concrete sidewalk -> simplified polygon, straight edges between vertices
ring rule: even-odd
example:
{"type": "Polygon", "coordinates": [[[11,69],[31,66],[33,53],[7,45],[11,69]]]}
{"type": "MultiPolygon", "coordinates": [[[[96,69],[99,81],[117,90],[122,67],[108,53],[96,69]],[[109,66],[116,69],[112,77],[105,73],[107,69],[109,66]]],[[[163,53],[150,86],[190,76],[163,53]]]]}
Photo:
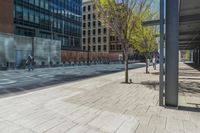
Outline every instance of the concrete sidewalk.
{"type": "Polygon", "coordinates": [[[141,69],[130,70],[130,76],[134,83],[130,84],[125,84],[121,83],[124,79],[124,72],[117,73],[79,81],[73,82],[26,94],[0,99],[0,133],[40,133],[44,132],[51,133],[128,133],[163,133],[167,132],[176,133],[200,133],[200,113],[198,112],[186,111],[166,108],[158,106],[158,72],[151,70],[152,74],[145,74],[145,68],[139,68],[141,69]]]}

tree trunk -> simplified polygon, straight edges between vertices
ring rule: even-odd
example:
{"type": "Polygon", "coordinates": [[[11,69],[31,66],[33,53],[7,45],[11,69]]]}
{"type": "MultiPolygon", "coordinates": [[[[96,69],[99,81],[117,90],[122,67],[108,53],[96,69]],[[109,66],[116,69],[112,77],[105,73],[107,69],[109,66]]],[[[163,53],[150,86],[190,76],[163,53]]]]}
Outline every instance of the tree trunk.
{"type": "Polygon", "coordinates": [[[125,61],[124,60],[125,67],[125,83],[128,83],[128,52],[126,50],[124,51],[125,61]]]}
{"type": "Polygon", "coordinates": [[[149,72],[148,68],[149,66],[147,58],[146,61],[146,74],[150,73],[149,72]]]}

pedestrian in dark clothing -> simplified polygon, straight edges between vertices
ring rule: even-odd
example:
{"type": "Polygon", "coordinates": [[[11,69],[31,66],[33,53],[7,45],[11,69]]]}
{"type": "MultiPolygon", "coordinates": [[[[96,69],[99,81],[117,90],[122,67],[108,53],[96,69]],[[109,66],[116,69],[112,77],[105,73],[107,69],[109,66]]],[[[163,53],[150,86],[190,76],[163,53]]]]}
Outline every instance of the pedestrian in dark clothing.
{"type": "Polygon", "coordinates": [[[32,66],[33,60],[33,58],[30,54],[27,59],[26,63],[28,66],[28,71],[32,71],[31,70],[33,71],[33,64],[32,66]]]}

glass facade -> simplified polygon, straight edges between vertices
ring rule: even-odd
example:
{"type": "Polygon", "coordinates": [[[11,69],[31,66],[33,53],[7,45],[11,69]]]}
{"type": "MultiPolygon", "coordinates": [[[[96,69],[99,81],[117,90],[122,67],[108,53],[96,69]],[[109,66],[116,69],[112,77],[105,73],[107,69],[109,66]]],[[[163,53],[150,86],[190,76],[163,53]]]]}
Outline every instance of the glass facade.
{"type": "Polygon", "coordinates": [[[62,44],[62,49],[81,49],[82,17],[82,0],[14,0],[14,16],[15,30],[15,34],[26,36],[37,37],[47,38],[57,40],[61,40],[62,44]]]}

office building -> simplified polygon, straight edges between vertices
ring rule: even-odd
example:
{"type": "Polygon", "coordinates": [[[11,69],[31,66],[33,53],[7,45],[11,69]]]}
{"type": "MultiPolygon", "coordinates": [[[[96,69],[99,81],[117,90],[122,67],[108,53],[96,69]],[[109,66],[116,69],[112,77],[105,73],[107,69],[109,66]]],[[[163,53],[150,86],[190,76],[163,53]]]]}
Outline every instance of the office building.
{"type": "Polygon", "coordinates": [[[55,40],[60,40],[62,43],[62,50],[80,50],[81,48],[82,13],[82,0],[5,0],[0,0],[0,32],[13,33],[19,35],[33,37],[38,37],[50,39],[55,40]]]}
{"type": "Polygon", "coordinates": [[[117,37],[113,34],[109,28],[101,24],[101,22],[97,20],[97,16],[95,12],[95,5],[93,1],[94,0],[88,0],[83,2],[83,9],[82,7],[83,13],[83,20],[82,40],[82,46],[83,50],[87,51],[96,52],[108,52],[106,53],[115,52],[121,52],[122,50],[122,45],[118,43],[117,37]]]}

